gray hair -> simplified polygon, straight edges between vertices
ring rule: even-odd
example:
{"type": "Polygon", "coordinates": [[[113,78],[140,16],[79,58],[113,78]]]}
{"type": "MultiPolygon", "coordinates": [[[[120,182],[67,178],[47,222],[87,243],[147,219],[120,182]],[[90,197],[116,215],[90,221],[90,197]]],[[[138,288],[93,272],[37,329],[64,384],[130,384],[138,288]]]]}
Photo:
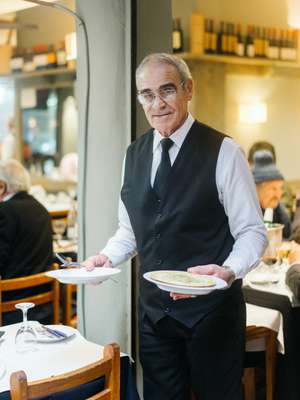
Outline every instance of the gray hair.
{"type": "Polygon", "coordinates": [[[7,188],[7,193],[16,193],[22,191],[28,191],[30,187],[30,177],[28,171],[23,167],[21,163],[13,159],[8,159],[10,160],[0,162],[0,181],[6,182],[7,188]]]}
{"type": "Polygon", "coordinates": [[[144,68],[147,64],[152,62],[154,63],[167,64],[173,66],[177,71],[183,84],[187,84],[187,81],[192,80],[192,76],[188,66],[184,60],[172,54],[164,53],[152,53],[147,56],[143,59],[139,65],[136,70],[136,82],[137,82],[144,68]]]}

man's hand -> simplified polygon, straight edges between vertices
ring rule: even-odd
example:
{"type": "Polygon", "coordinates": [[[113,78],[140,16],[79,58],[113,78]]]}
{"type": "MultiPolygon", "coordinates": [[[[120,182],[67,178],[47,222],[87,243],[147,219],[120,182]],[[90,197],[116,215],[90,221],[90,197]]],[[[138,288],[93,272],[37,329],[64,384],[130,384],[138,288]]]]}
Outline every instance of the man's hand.
{"type": "Polygon", "coordinates": [[[81,263],[89,271],[93,270],[96,267],[112,267],[112,264],[108,257],[105,255],[100,253],[100,254],[93,256],[90,257],[81,263]]]}
{"type": "MultiPolygon", "coordinates": [[[[210,275],[215,276],[224,280],[228,283],[231,283],[232,281],[235,277],[233,272],[229,269],[224,268],[215,264],[209,264],[207,265],[197,266],[191,267],[187,269],[187,272],[203,275],[210,275]]],[[[173,299],[174,300],[194,297],[196,296],[176,293],[171,292],[170,295],[173,299]]]]}

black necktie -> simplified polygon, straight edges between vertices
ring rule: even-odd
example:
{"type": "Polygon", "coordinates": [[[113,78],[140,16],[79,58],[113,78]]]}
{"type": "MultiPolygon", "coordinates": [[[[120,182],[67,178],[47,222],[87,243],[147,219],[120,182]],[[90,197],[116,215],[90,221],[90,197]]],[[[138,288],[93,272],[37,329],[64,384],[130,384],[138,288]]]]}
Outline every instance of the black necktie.
{"type": "Polygon", "coordinates": [[[172,146],[174,143],[170,138],[166,138],[161,140],[162,152],[161,157],[161,161],[158,167],[154,183],[153,188],[160,199],[163,196],[166,185],[167,179],[171,169],[171,164],[169,154],[169,150],[172,146]]]}

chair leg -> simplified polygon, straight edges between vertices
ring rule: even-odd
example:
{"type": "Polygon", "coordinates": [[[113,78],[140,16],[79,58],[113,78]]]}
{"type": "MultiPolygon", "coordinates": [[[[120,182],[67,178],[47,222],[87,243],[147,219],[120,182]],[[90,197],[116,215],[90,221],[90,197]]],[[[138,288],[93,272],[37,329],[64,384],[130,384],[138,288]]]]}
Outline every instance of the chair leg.
{"type": "Polygon", "coordinates": [[[269,340],[266,341],[266,361],[265,359],[266,367],[266,400],[273,400],[274,396],[274,391],[275,371],[276,359],[277,349],[276,336],[277,336],[276,332],[271,331],[269,340]]]}
{"type": "Polygon", "coordinates": [[[244,400],[255,400],[256,398],[255,387],[255,368],[245,368],[244,371],[243,381],[244,385],[244,400]]]}

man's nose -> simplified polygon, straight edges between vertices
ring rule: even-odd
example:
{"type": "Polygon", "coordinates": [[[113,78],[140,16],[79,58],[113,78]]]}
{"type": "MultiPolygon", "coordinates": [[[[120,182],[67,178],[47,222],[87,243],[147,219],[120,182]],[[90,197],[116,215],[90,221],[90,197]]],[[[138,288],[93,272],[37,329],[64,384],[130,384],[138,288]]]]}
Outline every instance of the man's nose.
{"type": "Polygon", "coordinates": [[[166,104],[164,100],[157,94],[156,95],[152,104],[152,108],[160,108],[165,106],[166,104]]]}

